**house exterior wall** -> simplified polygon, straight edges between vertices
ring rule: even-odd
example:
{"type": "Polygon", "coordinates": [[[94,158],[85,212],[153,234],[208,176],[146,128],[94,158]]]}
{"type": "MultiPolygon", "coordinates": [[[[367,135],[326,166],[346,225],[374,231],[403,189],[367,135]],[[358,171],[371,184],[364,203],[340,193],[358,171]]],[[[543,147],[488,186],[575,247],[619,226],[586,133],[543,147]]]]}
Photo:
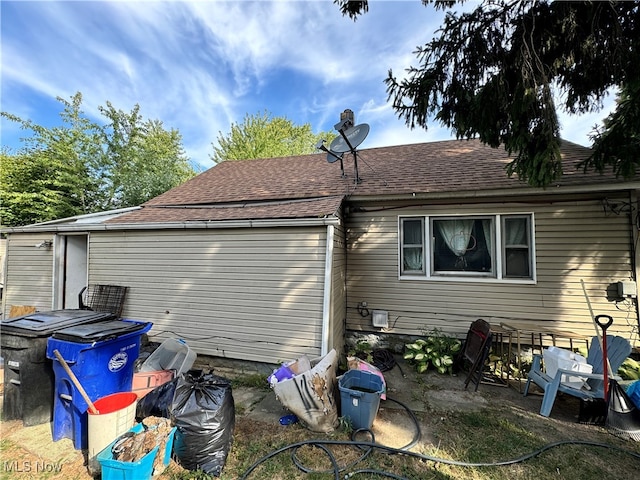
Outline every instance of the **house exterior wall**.
{"type": "Polygon", "coordinates": [[[36,307],[40,311],[52,310],[53,295],[53,249],[49,247],[38,248],[35,246],[46,240],[53,241],[53,235],[48,233],[40,234],[11,234],[6,243],[6,255],[4,259],[4,283],[2,304],[3,318],[7,318],[12,305],[27,305],[36,307]]]}
{"type": "Polygon", "coordinates": [[[123,284],[129,287],[123,316],[154,322],[151,340],[160,341],[172,336],[182,338],[199,354],[262,362],[277,363],[305,354],[311,357],[319,356],[321,349],[321,330],[325,260],[326,227],[279,227],[194,230],[154,230],[93,232],[90,238],[89,259],[89,284],[123,284]]]}
{"type": "MultiPolygon", "coordinates": [[[[635,303],[630,301],[616,303],[607,297],[617,282],[635,277],[632,249],[633,236],[629,208],[624,207],[616,213],[604,208],[602,200],[556,200],[544,202],[492,203],[475,204],[404,206],[397,204],[362,205],[366,211],[356,208],[347,221],[348,274],[347,287],[349,296],[347,330],[358,332],[382,332],[371,326],[371,318],[362,318],[357,311],[358,302],[366,301],[370,309],[380,309],[389,311],[389,328],[384,331],[392,334],[419,335],[434,328],[463,338],[473,320],[483,318],[493,325],[504,323],[517,328],[536,330],[554,328],[584,337],[595,336],[594,325],[582,284],[583,279],[595,315],[608,314],[614,318],[614,325],[607,331],[612,334],[622,334],[637,344],[638,319],[635,303]],[[528,283],[463,280],[407,280],[399,278],[398,217],[406,215],[503,214],[510,213],[534,213],[537,281],[528,283]]],[[[629,194],[623,194],[618,198],[608,198],[620,205],[630,206],[629,194]]]]}

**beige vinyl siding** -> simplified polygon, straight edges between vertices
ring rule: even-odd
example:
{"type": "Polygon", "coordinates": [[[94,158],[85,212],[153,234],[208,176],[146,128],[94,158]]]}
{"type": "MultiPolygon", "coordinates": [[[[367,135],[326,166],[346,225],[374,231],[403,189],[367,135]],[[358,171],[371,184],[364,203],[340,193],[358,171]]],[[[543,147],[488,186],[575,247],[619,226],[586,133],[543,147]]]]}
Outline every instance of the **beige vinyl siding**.
{"type": "Polygon", "coordinates": [[[303,354],[316,357],[320,354],[325,254],[326,227],[312,228],[255,228],[239,229],[96,232],[90,237],[89,262],[89,283],[125,284],[129,287],[123,316],[154,322],[150,333],[153,340],[160,341],[172,336],[184,338],[197,353],[231,358],[274,363],[291,359],[303,354]]]}
{"type": "Polygon", "coordinates": [[[4,316],[7,316],[12,305],[29,305],[34,306],[40,311],[52,310],[53,255],[53,248],[38,248],[34,246],[45,240],[53,241],[53,235],[49,233],[42,233],[38,234],[11,234],[8,238],[7,243],[5,265],[5,279],[3,295],[3,308],[4,316]]]}
{"type": "Polygon", "coordinates": [[[329,350],[334,347],[340,356],[344,346],[344,328],[346,312],[346,253],[344,231],[343,225],[335,226],[332,271],[331,316],[331,329],[329,350]]]}
{"type": "Polygon", "coordinates": [[[521,328],[536,329],[550,327],[572,332],[580,336],[591,336],[596,333],[581,282],[583,278],[595,314],[609,314],[615,319],[609,332],[622,334],[630,338],[638,320],[635,308],[632,304],[617,304],[607,300],[607,288],[615,288],[614,282],[632,278],[631,239],[630,219],[627,214],[604,213],[601,201],[557,201],[553,203],[506,205],[460,205],[417,208],[413,207],[354,213],[348,225],[348,280],[349,303],[347,325],[348,330],[376,331],[370,325],[370,319],[362,319],[354,309],[358,302],[367,301],[370,308],[389,310],[390,333],[417,334],[434,327],[463,337],[473,319],[483,318],[494,324],[506,323],[521,328]],[[398,268],[398,215],[505,214],[509,213],[534,213],[537,280],[535,284],[511,283],[507,281],[441,280],[400,280],[398,268]]]}

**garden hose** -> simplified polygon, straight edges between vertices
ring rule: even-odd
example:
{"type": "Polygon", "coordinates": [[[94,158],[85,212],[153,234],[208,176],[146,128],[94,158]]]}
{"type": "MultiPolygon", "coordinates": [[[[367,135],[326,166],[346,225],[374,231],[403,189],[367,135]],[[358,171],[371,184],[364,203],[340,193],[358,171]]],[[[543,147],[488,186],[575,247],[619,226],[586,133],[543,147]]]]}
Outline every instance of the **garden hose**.
{"type": "MultiPolygon", "coordinates": [[[[260,465],[270,459],[282,453],[290,450],[293,463],[302,473],[332,473],[336,480],[340,480],[340,474],[355,466],[362,461],[374,451],[380,451],[384,453],[404,455],[424,461],[462,467],[488,467],[505,466],[523,462],[540,455],[548,450],[566,445],[581,445],[612,449],[632,456],[640,460],[640,454],[612,445],[587,441],[575,440],[567,440],[550,443],[532,452],[513,459],[495,462],[465,462],[435,457],[408,451],[419,442],[421,435],[419,422],[413,411],[406,405],[399,401],[387,396],[387,400],[397,403],[407,411],[416,427],[413,439],[406,445],[400,448],[386,446],[376,442],[373,432],[369,429],[359,429],[354,431],[350,441],[328,440],[308,440],[294,443],[273,451],[252,464],[239,479],[244,480],[260,465]],[[303,466],[295,453],[303,446],[311,446],[319,448],[326,454],[332,465],[332,469],[321,471],[313,470],[303,466]],[[344,446],[353,446],[363,450],[363,454],[356,460],[347,465],[340,467],[330,447],[331,445],[344,446]],[[359,441],[355,438],[364,431],[370,435],[371,441],[359,441]]],[[[390,351],[385,349],[375,349],[373,353],[373,365],[383,371],[388,371],[396,366],[400,367],[390,351]]],[[[358,469],[344,474],[344,480],[360,475],[366,475],[368,479],[373,475],[401,480],[410,480],[405,477],[389,472],[372,469],[358,469]]]]}
{"type": "MultiPolygon", "coordinates": [[[[291,458],[295,466],[304,473],[320,473],[325,474],[338,472],[340,473],[355,466],[369,456],[373,449],[369,447],[365,448],[360,448],[365,451],[361,456],[349,464],[342,467],[339,467],[336,460],[331,451],[329,451],[326,447],[318,445],[313,446],[319,447],[326,453],[333,465],[333,469],[320,471],[307,468],[302,465],[297,456],[296,453],[299,447],[292,448],[291,458]]],[[[367,429],[359,429],[352,433],[352,441],[356,441],[354,439],[357,434],[363,431],[370,433],[371,437],[371,443],[375,443],[375,438],[372,432],[367,429]]]]}
{"type": "Polygon", "coordinates": [[[409,407],[403,403],[395,399],[391,398],[387,396],[387,401],[391,401],[396,403],[404,408],[407,412],[411,418],[414,424],[415,428],[414,437],[410,443],[400,448],[400,450],[408,450],[414,446],[418,443],[421,437],[421,430],[419,422],[413,411],[409,407]]]}
{"type": "Polygon", "coordinates": [[[398,367],[403,377],[407,377],[406,376],[397,362],[391,351],[387,349],[374,349],[372,353],[372,364],[376,367],[383,372],[388,371],[392,369],[396,366],[398,367]]]}
{"type": "MultiPolygon", "coordinates": [[[[569,440],[554,442],[546,445],[537,450],[513,459],[495,462],[465,462],[435,457],[370,442],[327,440],[307,440],[288,445],[274,451],[263,457],[250,466],[240,478],[244,480],[261,464],[273,457],[288,450],[295,449],[305,446],[315,446],[321,448],[328,456],[334,468],[333,472],[336,480],[340,478],[341,470],[335,457],[327,445],[337,445],[346,446],[350,445],[361,448],[368,447],[372,450],[377,450],[404,455],[425,461],[463,467],[486,467],[505,466],[523,462],[539,455],[550,449],[565,445],[579,445],[592,446],[611,449],[628,454],[640,460],[640,454],[635,452],[608,444],[576,440],[569,440]]],[[[404,478],[388,472],[366,469],[345,474],[345,480],[358,473],[374,473],[381,475],[404,480],[404,478]]]]}

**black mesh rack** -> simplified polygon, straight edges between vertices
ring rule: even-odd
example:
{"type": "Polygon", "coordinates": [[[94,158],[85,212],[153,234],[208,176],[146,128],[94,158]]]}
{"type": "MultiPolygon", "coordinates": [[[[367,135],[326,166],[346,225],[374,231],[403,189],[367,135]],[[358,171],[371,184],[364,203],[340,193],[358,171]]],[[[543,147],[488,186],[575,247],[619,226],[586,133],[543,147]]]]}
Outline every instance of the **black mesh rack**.
{"type": "Polygon", "coordinates": [[[92,310],[98,312],[112,313],[120,317],[122,314],[127,288],[126,286],[97,284],[95,285],[89,285],[83,288],[79,295],[79,309],[92,310]]]}

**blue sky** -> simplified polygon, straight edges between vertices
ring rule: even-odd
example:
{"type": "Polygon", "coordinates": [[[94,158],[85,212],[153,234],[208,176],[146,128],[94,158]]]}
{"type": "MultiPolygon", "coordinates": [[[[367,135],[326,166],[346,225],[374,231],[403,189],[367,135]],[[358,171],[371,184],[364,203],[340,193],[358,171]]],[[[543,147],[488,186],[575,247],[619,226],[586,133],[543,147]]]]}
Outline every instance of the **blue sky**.
{"type": "MultiPolygon", "coordinates": [[[[360,148],[396,145],[453,138],[451,132],[435,123],[424,129],[411,130],[395,114],[387,101],[384,81],[390,68],[398,76],[417,62],[413,51],[429,40],[440,25],[443,14],[421,4],[419,0],[370,1],[370,11],[355,22],[342,16],[331,0],[302,1],[294,0],[168,2],[86,1],[1,1],[0,6],[1,26],[1,109],[45,126],[59,125],[62,106],[55,97],[68,98],[79,90],[83,95],[83,109],[90,118],[103,123],[97,109],[109,101],[117,108],[128,112],[138,103],[143,117],[162,120],[165,127],[180,130],[187,155],[204,168],[211,167],[212,141],[230,131],[231,123],[242,123],[246,114],[269,113],[274,116],[283,116],[297,124],[309,123],[315,132],[332,130],[342,111],[348,108],[355,112],[356,123],[368,123],[371,131],[360,148]]],[[[562,117],[562,137],[587,146],[590,129],[604,117],[613,104],[611,97],[601,112],[582,117],[562,117]]],[[[16,124],[2,119],[2,146],[19,147],[19,138],[25,134],[16,124]]]]}

